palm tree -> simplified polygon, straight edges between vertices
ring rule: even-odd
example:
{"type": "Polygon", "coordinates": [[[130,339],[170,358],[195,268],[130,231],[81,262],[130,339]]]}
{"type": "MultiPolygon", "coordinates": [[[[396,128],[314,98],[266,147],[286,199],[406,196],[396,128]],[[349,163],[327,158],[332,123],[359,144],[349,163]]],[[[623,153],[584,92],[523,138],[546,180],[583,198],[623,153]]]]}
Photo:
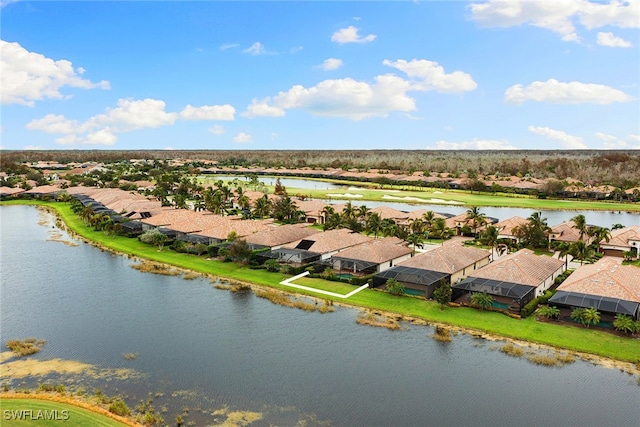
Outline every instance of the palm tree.
{"type": "Polygon", "coordinates": [[[585,309],[583,313],[584,324],[588,327],[591,325],[596,325],[600,322],[601,318],[601,315],[594,306],[589,308],[585,309]]]}
{"type": "Polygon", "coordinates": [[[370,212],[367,218],[365,226],[365,231],[368,233],[373,233],[376,239],[383,228],[382,220],[380,216],[377,212],[370,212]]]}
{"type": "Polygon", "coordinates": [[[493,260],[494,249],[497,245],[498,241],[499,231],[497,227],[490,225],[484,231],[481,236],[481,242],[491,247],[491,254],[493,260]]]}
{"type": "Polygon", "coordinates": [[[272,203],[266,194],[256,200],[253,211],[252,210],[252,215],[257,218],[263,218],[269,215],[271,211],[272,207],[272,203]]]}
{"type": "Polygon", "coordinates": [[[539,315],[548,319],[556,318],[556,319],[560,316],[560,311],[557,307],[553,306],[545,305],[547,306],[543,306],[538,309],[538,315],[539,315]]]}
{"type": "Polygon", "coordinates": [[[435,213],[430,210],[422,214],[422,220],[425,225],[425,226],[428,231],[431,227],[436,217],[435,218],[435,213]]]}
{"type": "Polygon", "coordinates": [[[613,326],[616,330],[630,334],[634,333],[636,330],[636,324],[630,316],[618,313],[613,322],[613,326]]]}
{"type": "Polygon", "coordinates": [[[419,233],[410,233],[405,240],[408,243],[412,246],[412,255],[414,255],[416,251],[416,248],[423,248],[424,237],[423,234],[419,233]]]}
{"type": "Polygon", "coordinates": [[[356,217],[357,208],[353,206],[351,202],[349,200],[349,203],[348,201],[343,209],[342,214],[341,216],[347,221],[352,219],[356,217]]]}
{"type": "Polygon", "coordinates": [[[335,211],[334,207],[330,205],[325,205],[321,212],[323,219],[323,223],[326,223],[327,218],[328,218],[335,213],[335,211]]]}
{"type": "Polygon", "coordinates": [[[575,321],[582,323],[583,325],[585,324],[584,315],[585,309],[583,308],[576,308],[574,309],[573,309],[570,315],[570,318],[575,321]]]}
{"type": "Polygon", "coordinates": [[[587,233],[591,238],[592,236],[597,244],[603,240],[608,243],[611,237],[611,234],[609,229],[605,227],[596,226],[592,226],[587,228],[587,233]]]}
{"type": "Polygon", "coordinates": [[[476,292],[471,294],[471,300],[473,304],[479,306],[483,311],[488,308],[492,306],[494,301],[493,297],[492,297],[485,292],[476,292]]]}
{"type": "Polygon", "coordinates": [[[477,235],[478,228],[486,224],[487,220],[485,214],[480,212],[480,207],[472,207],[467,210],[467,218],[466,216],[467,221],[471,221],[472,225],[473,232],[477,235]]]}
{"type": "Polygon", "coordinates": [[[594,249],[583,241],[579,240],[570,244],[569,253],[575,258],[580,260],[581,266],[584,261],[592,257],[595,253],[594,249]]]}
{"type": "Polygon", "coordinates": [[[570,219],[574,224],[573,228],[574,228],[579,231],[579,239],[582,240],[584,235],[587,233],[587,228],[586,219],[584,215],[583,214],[579,214],[570,219]]]}

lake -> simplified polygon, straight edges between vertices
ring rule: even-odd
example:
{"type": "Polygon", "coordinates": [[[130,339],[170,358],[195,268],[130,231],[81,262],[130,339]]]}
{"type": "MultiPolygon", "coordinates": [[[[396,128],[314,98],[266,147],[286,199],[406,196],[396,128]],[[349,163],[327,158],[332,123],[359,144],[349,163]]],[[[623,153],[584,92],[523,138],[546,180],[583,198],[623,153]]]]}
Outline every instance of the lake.
{"type": "Polygon", "coordinates": [[[32,357],[38,362],[57,358],[91,364],[93,369],[80,375],[54,375],[1,380],[13,387],[37,384],[47,379],[83,387],[89,391],[98,386],[109,395],[122,394],[131,408],[150,393],[154,403],[170,426],[186,406],[189,411],[185,420],[200,425],[220,423],[233,414],[260,414],[252,426],[328,425],[337,426],[515,426],[568,425],[583,426],[636,426],[640,417],[640,389],[637,376],[581,361],[556,369],[535,365],[522,358],[514,358],[497,351],[501,344],[458,333],[450,344],[433,340],[434,327],[405,323],[399,332],[355,324],[359,310],[341,307],[330,313],[307,312],[275,305],[250,293],[233,293],[215,288],[209,280],[145,274],[130,267],[136,261],[78,242],[77,247],[62,243],[71,239],[54,226],[51,216],[29,206],[1,206],[0,211],[1,235],[1,313],[2,339],[36,337],[48,340],[42,351],[32,357]],[[124,353],[137,353],[135,360],[125,360],[124,353]]]}

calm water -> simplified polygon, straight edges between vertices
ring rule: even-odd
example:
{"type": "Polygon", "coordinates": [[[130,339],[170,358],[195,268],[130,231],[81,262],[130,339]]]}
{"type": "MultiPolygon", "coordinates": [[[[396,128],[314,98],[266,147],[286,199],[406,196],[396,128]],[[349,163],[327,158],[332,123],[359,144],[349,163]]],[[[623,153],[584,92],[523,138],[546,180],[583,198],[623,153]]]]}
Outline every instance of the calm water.
{"type": "MultiPolygon", "coordinates": [[[[294,425],[302,419],[312,426],[322,422],[338,426],[420,426],[517,425],[636,426],[640,417],[640,388],[632,375],[579,361],[559,369],[534,366],[524,359],[507,357],[495,349],[500,345],[458,334],[449,345],[432,340],[433,328],[409,324],[401,332],[356,325],[357,310],[342,308],[328,314],[310,313],[274,305],[251,294],[235,294],[214,288],[208,281],[145,274],[131,268],[132,261],[85,244],[74,247],[47,240],[55,230],[51,225],[38,225],[39,211],[29,206],[0,206],[1,238],[1,340],[34,336],[48,341],[37,359],[45,360],[53,358],[72,359],[95,365],[100,369],[131,368],[143,375],[139,378],[117,379],[74,378],[85,387],[99,386],[109,394],[123,393],[131,407],[150,392],[157,394],[153,405],[166,407],[165,419],[170,425],[185,405],[191,408],[188,419],[199,425],[221,421],[210,413],[225,406],[232,410],[261,412],[265,418],[251,425],[294,425]],[[122,353],[140,353],[136,360],[126,361],[122,353]]],[[[24,381],[13,380],[13,387],[24,381]]]]}

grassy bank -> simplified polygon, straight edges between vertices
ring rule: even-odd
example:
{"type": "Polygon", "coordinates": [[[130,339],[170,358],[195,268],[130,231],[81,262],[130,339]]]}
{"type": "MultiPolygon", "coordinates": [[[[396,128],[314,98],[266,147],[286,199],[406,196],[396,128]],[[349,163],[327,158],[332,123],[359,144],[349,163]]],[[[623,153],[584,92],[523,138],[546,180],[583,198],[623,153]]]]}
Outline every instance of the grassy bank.
{"type": "MultiPolygon", "coordinates": [[[[417,298],[407,297],[396,297],[381,291],[365,289],[346,300],[324,296],[320,298],[333,300],[338,303],[389,313],[408,318],[413,318],[453,325],[477,331],[606,357],[622,361],[635,362],[640,361],[640,340],[622,337],[601,331],[584,328],[537,321],[532,317],[523,320],[511,318],[502,314],[493,312],[483,312],[468,308],[446,308],[441,311],[436,303],[417,298]]],[[[225,263],[191,255],[173,252],[167,249],[161,252],[154,247],[142,243],[137,240],[123,237],[110,237],[87,228],[79,217],[72,213],[69,205],[58,203],[39,203],[55,208],[70,229],[74,232],[108,249],[164,263],[210,275],[261,285],[293,292],[292,288],[278,284],[283,278],[282,273],[270,273],[265,270],[254,270],[231,263],[225,263]]],[[[302,278],[296,283],[342,294],[346,294],[355,288],[351,285],[327,281],[320,279],[302,278]]],[[[296,293],[320,297],[315,293],[295,289],[296,293]]]]}
{"type": "Polygon", "coordinates": [[[112,427],[137,426],[138,424],[112,414],[100,407],[75,401],[70,398],[56,398],[44,395],[36,397],[31,395],[20,396],[7,394],[0,396],[0,406],[2,410],[2,425],[7,427],[38,426],[58,426],[62,425],[96,427],[112,427]]]}

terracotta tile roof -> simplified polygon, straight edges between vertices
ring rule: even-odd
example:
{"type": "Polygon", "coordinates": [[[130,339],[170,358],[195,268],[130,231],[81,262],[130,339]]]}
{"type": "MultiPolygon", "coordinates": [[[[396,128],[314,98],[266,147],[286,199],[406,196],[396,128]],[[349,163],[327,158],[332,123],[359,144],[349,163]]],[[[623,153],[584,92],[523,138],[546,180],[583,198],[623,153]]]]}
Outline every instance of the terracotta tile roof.
{"type": "MultiPolygon", "coordinates": [[[[413,219],[422,218],[422,215],[432,210],[428,209],[418,209],[420,210],[415,210],[408,213],[408,215],[407,219],[413,219]]],[[[436,212],[434,212],[434,218],[446,218],[446,216],[436,212]]]]}
{"type": "MultiPolygon", "coordinates": [[[[577,242],[580,238],[580,232],[575,227],[575,222],[571,221],[567,221],[552,227],[551,236],[552,239],[562,242],[577,242]]],[[[582,241],[587,242],[590,240],[589,236],[585,233],[582,237],[582,241]]]]}
{"type": "Polygon", "coordinates": [[[25,191],[26,194],[50,194],[62,191],[62,190],[59,186],[55,185],[43,185],[41,186],[37,186],[32,188],[32,189],[25,191]]]}
{"type": "MultiPolygon", "coordinates": [[[[231,232],[235,232],[240,237],[244,237],[268,229],[273,223],[273,219],[253,220],[231,219],[222,222],[212,228],[204,229],[195,233],[202,236],[214,238],[220,240],[226,240],[228,236],[231,232]]],[[[221,217],[225,219],[230,217],[221,217]]]]}
{"type": "MultiPolygon", "coordinates": [[[[373,239],[358,233],[354,233],[350,230],[346,229],[335,229],[313,235],[303,240],[313,241],[313,243],[308,250],[309,252],[324,254],[338,251],[359,244],[360,244],[373,239]]],[[[295,248],[303,239],[284,245],[285,248],[295,248]]]]}
{"type": "Polygon", "coordinates": [[[389,238],[376,239],[354,246],[338,252],[333,258],[356,260],[376,263],[378,264],[405,256],[410,254],[412,250],[406,246],[402,240],[394,237],[387,237],[389,238]]]}
{"type": "Polygon", "coordinates": [[[499,230],[499,234],[507,236],[513,236],[513,228],[524,225],[528,223],[528,220],[519,216],[515,216],[501,221],[493,225],[499,230]]]}
{"type": "Polygon", "coordinates": [[[406,212],[401,211],[385,206],[382,206],[371,209],[371,212],[375,212],[383,219],[392,219],[397,221],[400,220],[406,220],[410,215],[406,212]]]}
{"type": "Polygon", "coordinates": [[[419,254],[399,264],[399,265],[427,270],[453,274],[481,260],[490,256],[490,252],[485,250],[471,247],[465,247],[459,244],[450,244],[441,246],[419,254]]]}
{"type": "Polygon", "coordinates": [[[4,186],[2,187],[0,187],[0,194],[5,194],[10,195],[17,194],[25,192],[25,190],[21,188],[15,188],[4,186]]]}
{"type": "Polygon", "coordinates": [[[310,228],[305,224],[289,224],[291,225],[272,226],[265,230],[257,232],[246,237],[246,241],[251,244],[272,247],[282,245],[308,237],[321,232],[320,230],[310,228]]]}
{"type": "Polygon", "coordinates": [[[606,240],[602,240],[600,243],[601,246],[612,246],[625,247],[632,248],[630,241],[640,241],[640,226],[631,226],[611,231],[611,236],[609,242],[606,242],[606,240]]]}
{"type": "Polygon", "coordinates": [[[319,200],[315,200],[295,200],[295,203],[299,210],[302,210],[307,215],[320,216],[322,211],[327,204],[319,200]]]}
{"type": "Polygon", "coordinates": [[[575,270],[558,288],[559,291],[573,292],[606,297],[615,298],[628,301],[640,302],[640,268],[631,265],[621,266],[621,259],[613,257],[604,257],[596,263],[582,266],[575,270]]]}
{"type": "Polygon", "coordinates": [[[170,227],[181,222],[195,221],[203,215],[201,213],[189,210],[179,209],[171,209],[149,218],[146,218],[141,221],[146,224],[157,227],[161,226],[164,227],[170,227]]]}
{"type": "Polygon", "coordinates": [[[541,284],[555,272],[564,266],[564,261],[547,256],[541,255],[535,255],[531,250],[523,249],[515,253],[506,256],[478,270],[471,275],[473,277],[484,278],[536,287],[541,284]]]}

